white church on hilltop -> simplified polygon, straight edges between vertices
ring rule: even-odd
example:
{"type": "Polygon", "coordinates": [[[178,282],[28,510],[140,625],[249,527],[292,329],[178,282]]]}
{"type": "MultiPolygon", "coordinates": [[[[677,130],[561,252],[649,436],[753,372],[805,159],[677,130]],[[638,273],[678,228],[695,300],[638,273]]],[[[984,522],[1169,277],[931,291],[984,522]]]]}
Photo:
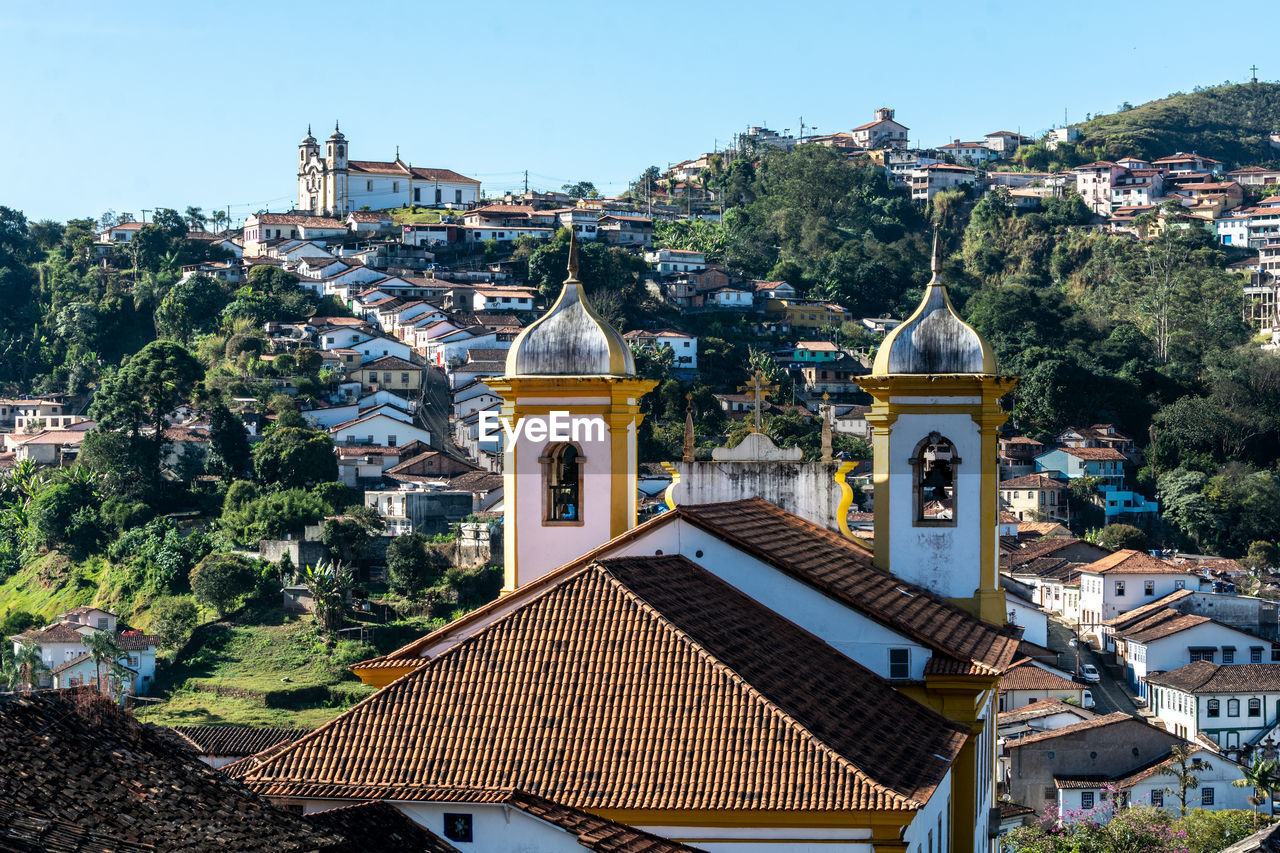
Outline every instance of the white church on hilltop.
{"type": "MultiPolygon", "coordinates": [[[[376,693],[324,726],[275,751],[245,760],[229,772],[275,803],[307,813],[367,801],[386,801],[444,839],[442,851],[564,853],[588,849],[666,853],[993,853],[1000,814],[995,798],[996,700],[1000,678],[1018,656],[1019,630],[1008,624],[998,577],[996,430],[1006,417],[997,402],[1017,381],[999,373],[992,349],[953,310],[938,268],[917,311],[886,338],[864,386],[874,399],[876,514],[874,547],[766,501],[748,488],[715,502],[680,503],[650,520],[637,524],[637,437],[641,399],[656,383],[639,377],[625,339],[594,310],[577,275],[576,243],[570,242],[570,274],[557,301],[509,349],[504,376],[488,380],[511,422],[543,420],[560,410],[602,418],[605,434],[579,441],[526,430],[505,449],[506,582],[502,597],[395,651],[351,667],[376,693]]],[[[843,463],[821,463],[836,477],[843,463]]]]}
{"type": "Polygon", "coordinates": [[[326,141],[323,156],[319,144],[310,131],[299,145],[297,210],[325,216],[342,216],[365,207],[376,210],[413,205],[465,209],[479,203],[481,183],[451,170],[413,167],[400,159],[398,150],[394,161],[349,160],[349,142],[335,123],[335,130],[326,141]]]}

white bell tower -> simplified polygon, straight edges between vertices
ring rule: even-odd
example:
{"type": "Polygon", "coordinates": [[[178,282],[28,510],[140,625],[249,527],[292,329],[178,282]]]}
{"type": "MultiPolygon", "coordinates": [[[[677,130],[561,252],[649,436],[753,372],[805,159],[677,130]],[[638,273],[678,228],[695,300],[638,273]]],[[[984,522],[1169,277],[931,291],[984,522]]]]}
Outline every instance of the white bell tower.
{"type": "Polygon", "coordinates": [[[1015,387],[1017,378],[999,375],[991,345],[955,314],[942,279],[935,236],[932,277],[921,304],[911,316],[887,336],[877,354],[871,375],[858,381],[874,400],[867,422],[873,427],[875,519],[874,524],[875,563],[881,568],[943,596],[994,624],[1005,625],[1007,616],[998,576],[998,483],[997,432],[1007,418],[998,401],[1015,387]]]}

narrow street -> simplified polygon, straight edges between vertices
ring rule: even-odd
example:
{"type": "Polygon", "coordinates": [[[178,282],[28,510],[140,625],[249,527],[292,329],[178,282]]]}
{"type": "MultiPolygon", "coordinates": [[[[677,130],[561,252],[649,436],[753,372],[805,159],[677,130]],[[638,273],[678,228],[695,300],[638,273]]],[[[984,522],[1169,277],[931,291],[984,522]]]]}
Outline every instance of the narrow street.
{"type": "MultiPolygon", "coordinates": [[[[1101,715],[1118,711],[1135,716],[1140,716],[1136,707],[1123,688],[1103,665],[1101,660],[1087,643],[1081,643],[1079,651],[1079,661],[1081,665],[1090,663],[1096,666],[1101,676],[1100,682],[1096,684],[1082,684],[1092,692],[1096,705],[1093,710],[1101,715]]],[[[1048,647],[1058,653],[1058,667],[1069,675],[1076,672],[1076,650],[1069,644],[1075,637],[1074,629],[1052,615],[1048,621],[1048,647]]]]}

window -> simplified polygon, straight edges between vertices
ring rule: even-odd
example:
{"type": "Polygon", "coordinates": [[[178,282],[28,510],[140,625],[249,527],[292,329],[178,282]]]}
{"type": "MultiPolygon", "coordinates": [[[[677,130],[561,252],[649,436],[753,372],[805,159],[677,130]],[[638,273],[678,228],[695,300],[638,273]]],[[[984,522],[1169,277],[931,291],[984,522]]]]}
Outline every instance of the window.
{"type": "Polygon", "coordinates": [[[398,446],[397,436],[394,434],[388,434],[387,439],[386,446],[390,447],[394,447],[398,446]]]}
{"type": "Polygon", "coordinates": [[[1094,805],[1095,795],[1093,791],[1085,791],[1081,793],[1081,807],[1084,809],[1091,809],[1094,805]]]}
{"type": "Polygon", "coordinates": [[[581,523],[580,500],[584,457],[575,445],[566,443],[551,446],[547,455],[540,459],[544,466],[545,492],[544,517],[547,522],[581,523]]]}
{"type": "Polygon", "coordinates": [[[398,193],[398,185],[399,187],[398,181],[393,181],[392,187],[393,193],[398,193]]]}
{"type": "Polygon", "coordinates": [[[408,384],[410,380],[410,376],[409,373],[401,373],[400,380],[402,384],[408,384]]]}
{"type": "Polygon", "coordinates": [[[1234,664],[1234,654],[1235,650],[1234,647],[1223,647],[1222,652],[1222,664],[1234,664]]]}
{"type": "Polygon", "coordinates": [[[1114,593],[1116,597],[1125,597],[1125,581],[1118,580],[1114,582],[1114,593]]]}
{"type": "Polygon", "coordinates": [[[1240,704],[1238,699],[1229,699],[1227,705],[1227,717],[1240,717],[1240,704]]]}
{"type": "Polygon", "coordinates": [[[439,188],[435,188],[435,203],[440,204],[442,200],[442,190],[439,188]]]}
{"type": "Polygon", "coordinates": [[[414,202],[420,202],[421,191],[421,187],[415,187],[413,191],[413,198],[414,202]]]}
{"type": "Polygon", "coordinates": [[[366,180],[366,192],[372,192],[373,188],[373,184],[372,180],[366,180]]]}
{"type": "Polygon", "coordinates": [[[1163,807],[1164,803],[1163,801],[1164,795],[1163,790],[1156,789],[1151,792],[1151,805],[1157,807],[1163,807]]]}
{"type": "Polygon", "coordinates": [[[1261,717],[1261,701],[1257,698],[1248,699],[1247,712],[1247,717],[1261,717]]]}
{"type": "Polygon", "coordinates": [[[1202,806],[1213,806],[1215,801],[1214,792],[1214,787],[1203,787],[1201,791],[1202,806]]]}
{"type": "Polygon", "coordinates": [[[909,649],[901,648],[889,649],[889,679],[907,679],[910,675],[910,658],[909,649]]]}
{"type": "Polygon", "coordinates": [[[108,619],[104,617],[98,617],[96,621],[97,621],[97,627],[102,630],[106,630],[108,627],[108,619]]]}
{"type": "Polygon", "coordinates": [[[932,432],[918,444],[911,464],[915,469],[915,525],[954,526],[957,509],[954,505],[954,486],[955,467],[961,460],[956,456],[953,444],[937,432],[932,432]]]}
{"type": "Polygon", "coordinates": [[[1220,715],[1220,701],[1216,699],[1210,699],[1207,703],[1207,717],[1214,718],[1218,718],[1220,715]]]}
{"type": "Polygon", "coordinates": [[[460,204],[462,203],[462,190],[455,190],[455,203],[460,204]]]}
{"type": "Polygon", "coordinates": [[[451,841],[468,842],[473,842],[473,834],[472,815],[463,813],[444,813],[443,817],[444,823],[444,836],[451,841]]]}
{"type": "Polygon", "coordinates": [[[1185,588],[1185,580],[1175,580],[1174,584],[1175,590],[1181,590],[1185,588]]]}
{"type": "Polygon", "coordinates": [[[1057,801],[1057,790],[1053,787],[1045,787],[1044,792],[1044,799],[1047,801],[1057,801]]]}
{"type": "Polygon", "coordinates": [[[1204,661],[1213,662],[1215,655],[1215,648],[1189,648],[1189,656],[1191,662],[1200,661],[1204,661]]]}
{"type": "Polygon", "coordinates": [[[1250,647],[1250,663],[1262,663],[1262,647],[1250,647]]]}
{"type": "Polygon", "coordinates": [[[1154,580],[1146,580],[1144,583],[1144,594],[1147,596],[1153,596],[1155,591],[1155,584],[1154,580]]]}

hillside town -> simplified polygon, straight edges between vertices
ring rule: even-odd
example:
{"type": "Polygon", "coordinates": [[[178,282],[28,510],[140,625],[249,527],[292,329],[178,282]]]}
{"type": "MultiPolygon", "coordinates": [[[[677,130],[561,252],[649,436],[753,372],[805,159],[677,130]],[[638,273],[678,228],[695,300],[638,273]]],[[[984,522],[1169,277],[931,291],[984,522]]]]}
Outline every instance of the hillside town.
{"type": "MultiPolygon", "coordinates": [[[[967,126],[925,145],[895,108],[864,103],[835,132],[750,125],[607,196],[589,181],[501,192],[464,173],[365,145],[358,119],[300,127],[289,203],[244,214],[158,208],[55,223],[0,206],[0,285],[13,295],[0,380],[0,850],[597,851],[750,853],[769,850],[917,853],[1128,850],[1249,853],[1280,848],[1280,382],[1280,115],[1249,163],[1105,136],[1093,118],[1032,134],[967,126]]],[[[1258,78],[1231,88],[1261,102],[1258,78]]]]}

